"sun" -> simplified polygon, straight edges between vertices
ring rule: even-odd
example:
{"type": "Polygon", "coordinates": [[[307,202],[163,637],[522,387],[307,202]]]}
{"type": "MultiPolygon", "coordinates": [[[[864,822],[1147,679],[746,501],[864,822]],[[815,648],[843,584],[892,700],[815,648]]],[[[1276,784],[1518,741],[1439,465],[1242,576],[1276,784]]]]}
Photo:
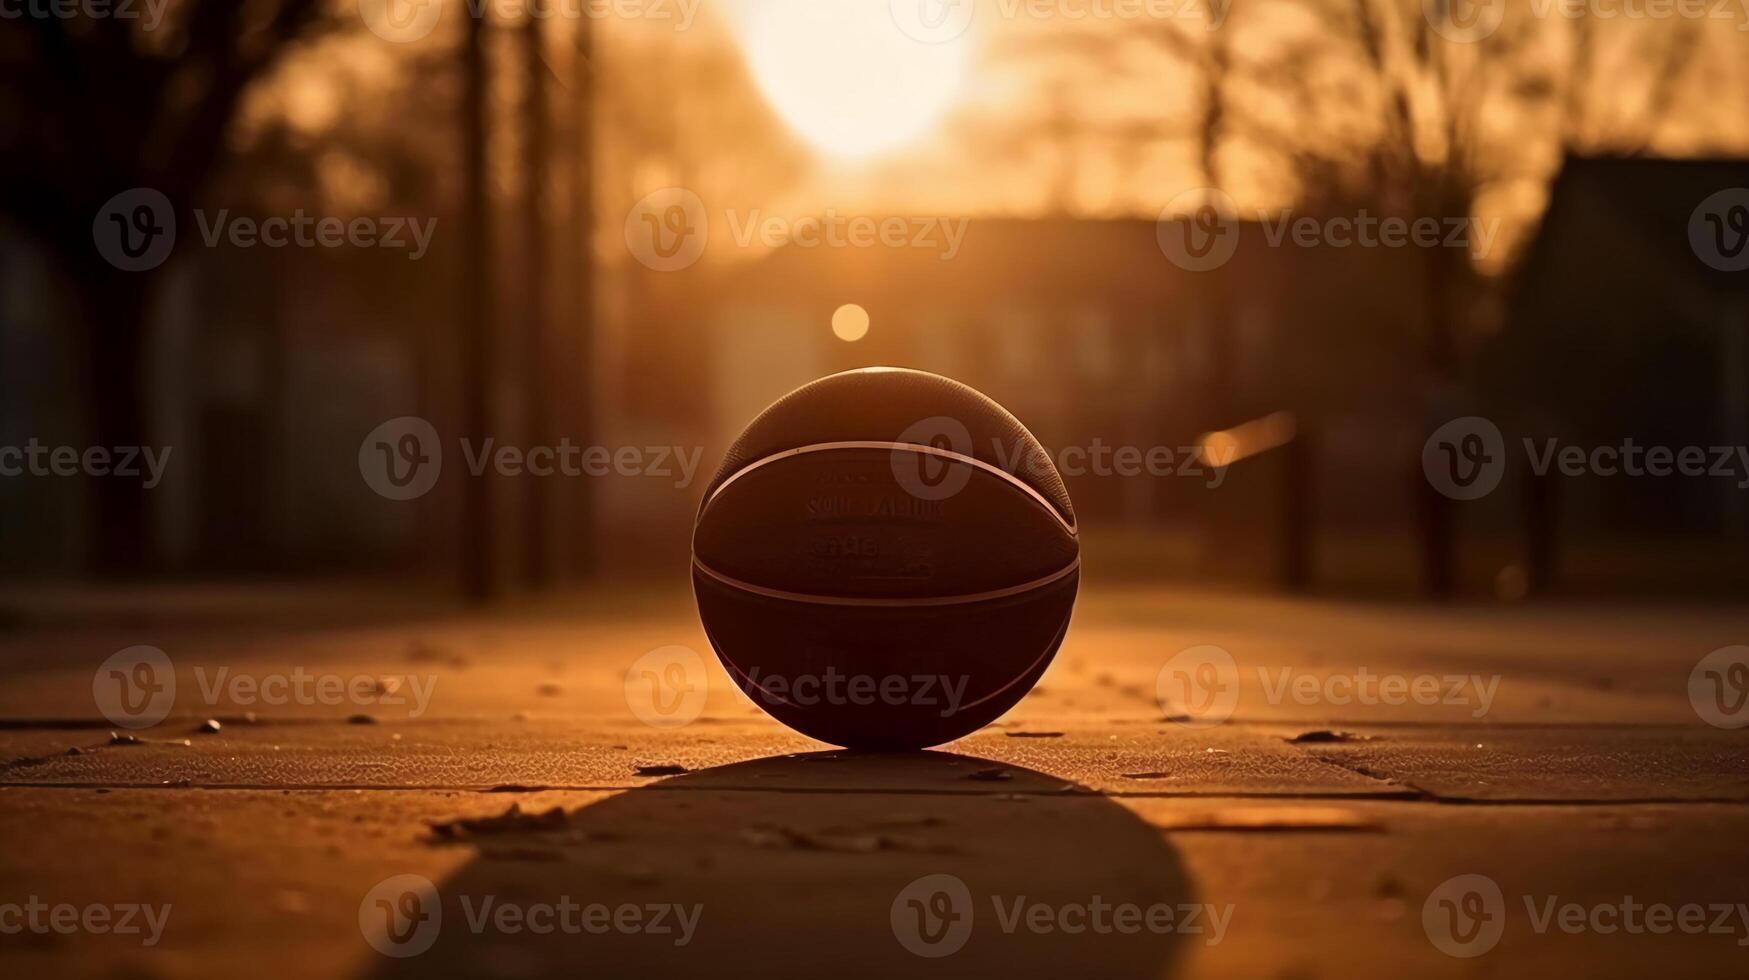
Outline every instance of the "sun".
{"type": "Polygon", "coordinates": [[[929,131],[956,98],[961,87],[967,53],[965,36],[920,39],[906,32],[895,19],[890,0],[759,0],[749,8],[741,40],[756,84],[782,120],[819,151],[835,157],[856,158],[872,156],[915,141],[929,131]]]}

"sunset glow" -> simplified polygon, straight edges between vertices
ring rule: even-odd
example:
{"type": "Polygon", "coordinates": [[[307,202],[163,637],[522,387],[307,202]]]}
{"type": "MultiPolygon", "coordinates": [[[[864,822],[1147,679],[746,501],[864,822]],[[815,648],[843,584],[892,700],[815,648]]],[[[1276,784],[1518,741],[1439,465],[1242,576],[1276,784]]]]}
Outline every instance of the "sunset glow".
{"type": "Polygon", "coordinates": [[[828,155],[851,158],[866,157],[906,145],[927,133],[954,101],[960,90],[966,57],[964,36],[930,44],[908,37],[892,19],[887,0],[842,0],[828,4],[814,0],[763,0],[749,9],[742,34],[742,45],[759,90],[780,118],[809,144],[828,155]]]}

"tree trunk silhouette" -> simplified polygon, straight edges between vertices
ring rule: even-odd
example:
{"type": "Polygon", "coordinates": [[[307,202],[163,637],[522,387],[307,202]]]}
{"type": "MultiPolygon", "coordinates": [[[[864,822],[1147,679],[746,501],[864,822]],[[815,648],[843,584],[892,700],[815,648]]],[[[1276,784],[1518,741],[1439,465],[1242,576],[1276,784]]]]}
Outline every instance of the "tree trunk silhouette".
{"type": "MultiPolygon", "coordinates": [[[[110,449],[147,446],[146,336],[150,288],[154,275],[120,271],[100,261],[92,261],[75,274],[85,355],[92,444],[110,449]]],[[[90,569],[102,577],[123,577],[144,570],[156,560],[145,477],[111,475],[87,480],[92,495],[87,550],[90,569]]],[[[171,466],[179,462],[172,453],[171,466]]]]}
{"type": "MultiPolygon", "coordinates": [[[[592,22],[586,18],[579,20],[572,68],[573,96],[577,104],[573,119],[571,185],[571,237],[575,290],[571,298],[573,321],[569,371],[578,382],[568,386],[570,417],[577,441],[586,447],[594,443],[596,423],[593,404],[595,360],[594,318],[595,276],[593,243],[594,135],[596,85],[592,22]]],[[[572,503],[571,572],[583,578],[593,574],[598,560],[594,481],[582,479],[567,497],[572,503]]]]}
{"type": "MultiPolygon", "coordinates": [[[[463,88],[461,131],[463,171],[463,225],[461,254],[459,319],[460,349],[463,353],[464,427],[473,445],[482,447],[492,434],[492,390],[496,375],[491,325],[493,309],[487,161],[487,68],[484,46],[486,26],[483,15],[467,17],[461,53],[463,88]]],[[[483,473],[465,478],[461,556],[463,589],[468,598],[481,602],[498,596],[501,587],[494,547],[495,482],[489,466],[483,473]]]]}
{"type": "MultiPolygon", "coordinates": [[[[110,265],[93,252],[92,221],[109,196],[138,187],[159,191],[180,215],[201,198],[227,154],[230,125],[249,86],[272,71],[292,44],[317,30],[322,6],[317,0],[281,0],[265,9],[231,0],[185,0],[148,45],[127,17],[34,17],[6,27],[0,67],[10,79],[39,78],[37,85],[10,84],[0,95],[0,211],[59,263],[74,291],[76,342],[82,350],[91,439],[96,447],[145,446],[149,438],[146,380],[150,294],[162,270],[127,272],[110,265]]],[[[89,570],[110,577],[137,573],[157,559],[143,478],[109,476],[90,480],[89,570]]],[[[170,466],[183,464],[173,451],[170,466]]]]}
{"type": "MultiPolygon", "coordinates": [[[[523,384],[525,388],[526,429],[530,448],[553,445],[551,381],[552,361],[547,294],[549,247],[545,193],[547,188],[549,140],[546,91],[547,71],[543,57],[545,19],[529,12],[522,27],[523,57],[527,88],[524,105],[524,209],[525,323],[523,384]]],[[[525,580],[532,588],[545,588],[553,580],[552,480],[531,474],[526,477],[523,555],[525,580]]]]}

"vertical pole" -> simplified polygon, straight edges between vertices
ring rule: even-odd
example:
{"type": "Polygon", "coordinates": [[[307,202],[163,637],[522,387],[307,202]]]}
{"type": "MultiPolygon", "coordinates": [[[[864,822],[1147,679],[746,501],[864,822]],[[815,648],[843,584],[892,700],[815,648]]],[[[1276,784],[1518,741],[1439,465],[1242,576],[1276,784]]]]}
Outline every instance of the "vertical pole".
{"type": "Polygon", "coordinates": [[[1527,473],[1524,488],[1526,540],[1527,593],[1537,596],[1547,595],[1554,590],[1558,574],[1557,556],[1559,517],[1558,480],[1553,472],[1527,473]]]}
{"type": "MultiPolygon", "coordinates": [[[[1719,318],[1720,370],[1720,435],[1725,445],[1740,446],[1749,445],[1749,320],[1740,306],[1732,306],[1735,297],[1725,294],[1717,298],[1723,309],[1719,318]]],[[[1749,532],[1749,499],[1731,483],[1723,487],[1723,525],[1727,537],[1741,541],[1749,532]]]]}
{"type": "MultiPolygon", "coordinates": [[[[594,135],[597,86],[593,21],[585,16],[577,20],[572,72],[576,109],[573,121],[571,192],[571,237],[574,258],[570,275],[575,281],[573,320],[574,359],[568,368],[576,383],[570,386],[572,417],[576,438],[584,447],[595,443],[594,403],[596,359],[595,318],[596,279],[593,248],[595,168],[594,135]]],[[[592,575],[598,562],[595,485],[585,478],[569,496],[573,503],[571,571],[580,578],[592,575]]]]}
{"type": "MultiPolygon", "coordinates": [[[[1423,564],[1422,586],[1427,598],[1448,599],[1456,592],[1457,551],[1454,502],[1427,483],[1417,459],[1412,468],[1416,485],[1423,564]]],[[[1455,262],[1448,249],[1427,248],[1427,301],[1430,389],[1442,395],[1456,390],[1457,358],[1453,303],[1455,262]]],[[[1426,435],[1445,420],[1435,418],[1430,420],[1426,435]]],[[[1449,195],[1440,194],[1437,199],[1443,203],[1449,200],[1449,195]]]]}
{"type": "MultiPolygon", "coordinates": [[[[463,90],[462,111],[463,227],[460,278],[459,329],[463,354],[464,426],[476,446],[490,436],[494,363],[491,325],[493,308],[487,161],[487,83],[484,8],[478,16],[467,16],[462,50],[463,90]]],[[[461,580],[466,597],[478,602],[497,596],[499,585],[493,546],[494,486],[488,473],[465,480],[461,580]]]]}
{"type": "MultiPolygon", "coordinates": [[[[521,33],[526,84],[524,107],[524,193],[523,197],[525,322],[523,385],[529,447],[552,446],[551,348],[546,287],[549,255],[544,198],[547,190],[549,141],[544,52],[544,19],[530,5],[521,33]]],[[[548,481],[530,474],[525,479],[526,495],[524,512],[523,571],[526,582],[536,589],[550,585],[552,578],[552,489],[548,481]]]]}
{"type": "Polygon", "coordinates": [[[1305,592],[1310,584],[1310,564],[1312,496],[1313,491],[1311,470],[1314,451],[1311,428],[1302,422],[1294,435],[1283,448],[1284,464],[1280,569],[1281,581],[1285,590],[1295,593],[1305,592]]]}

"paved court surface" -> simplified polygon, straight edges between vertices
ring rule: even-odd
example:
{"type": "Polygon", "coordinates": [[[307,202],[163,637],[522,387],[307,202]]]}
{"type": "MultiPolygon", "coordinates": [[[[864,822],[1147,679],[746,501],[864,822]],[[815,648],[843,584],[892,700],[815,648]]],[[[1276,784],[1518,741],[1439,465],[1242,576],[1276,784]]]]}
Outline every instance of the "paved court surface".
{"type": "Polygon", "coordinates": [[[1087,594],[1062,653],[1037,690],[999,723],[931,754],[858,756],[831,752],[768,721],[716,667],[685,596],[612,596],[465,616],[357,595],[260,601],[157,595],[91,610],[48,595],[12,609],[0,654],[0,974],[7,976],[978,976],[1213,977],[1741,975],[1749,971],[1749,736],[1744,658],[1711,652],[1749,642],[1749,612],[1733,607],[1605,605],[1421,606],[1280,600],[1124,587],[1087,594]],[[140,644],[164,651],[175,698],[150,702],[135,657],[105,661],[140,644]]]}

